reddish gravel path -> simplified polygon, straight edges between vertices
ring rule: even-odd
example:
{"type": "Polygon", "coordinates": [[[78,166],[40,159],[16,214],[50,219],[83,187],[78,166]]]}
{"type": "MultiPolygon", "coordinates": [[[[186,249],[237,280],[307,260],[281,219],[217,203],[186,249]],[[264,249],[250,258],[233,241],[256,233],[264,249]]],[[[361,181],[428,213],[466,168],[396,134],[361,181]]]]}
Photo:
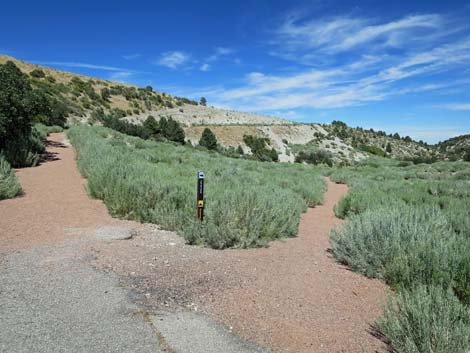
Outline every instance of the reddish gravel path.
{"type": "Polygon", "coordinates": [[[356,353],[384,351],[383,343],[370,333],[370,326],[380,313],[380,305],[386,297],[387,287],[378,280],[371,280],[352,272],[336,263],[329,253],[329,232],[333,226],[340,225],[341,221],[334,216],[333,207],[347,191],[347,186],[328,182],[324,205],[310,209],[302,217],[298,237],[281,241],[272,242],[268,248],[245,250],[227,250],[221,251],[185,245],[182,238],[171,232],[164,232],[148,226],[145,233],[129,242],[120,242],[93,247],[97,260],[95,264],[120,274],[128,284],[143,295],[144,299],[141,303],[149,312],[187,307],[200,310],[229,327],[240,336],[261,346],[272,348],[274,352],[305,353],[335,353],[339,352],[356,353]]]}
{"type": "Polygon", "coordinates": [[[242,269],[237,272],[249,277],[248,283],[240,288],[232,288],[223,292],[218,301],[210,302],[210,311],[225,322],[230,322],[234,329],[243,335],[267,346],[274,347],[283,352],[370,352],[382,347],[382,343],[368,332],[373,319],[380,314],[380,304],[385,297],[385,286],[377,280],[371,280],[350,271],[337,264],[328,252],[329,246],[328,234],[333,226],[339,225],[342,221],[335,217],[333,207],[347,191],[347,186],[329,182],[323,205],[310,209],[302,217],[298,237],[284,242],[273,242],[269,248],[231,251],[227,252],[227,257],[238,262],[242,269]]]}
{"type": "Polygon", "coordinates": [[[69,230],[78,227],[92,227],[103,225],[113,224],[119,221],[110,217],[103,203],[98,200],[93,200],[88,197],[85,190],[85,181],[80,175],[75,164],[73,148],[64,143],[64,134],[58,133],[49,135],[47,150],[47,160],[37,167],[20,169],[15,172],[18,177],[24,193],[22,196],[0,202],[0,249],[17,249],[45,243],[55,242],[74,235],[69,230]]]}
{"type": "Polygon", "coordinates": [[[380,312],[380,304],[386,296],[386,288],[380,281],[367,279],[337,264],[328,252],[329,244],[328,235],[331,228],[342,222],[334,216],[333,207],[347,191],[347,187],[329,182],[324,205],[310,209],[302,217],[298,238],[272,242],[269,248],[219,251],[185,245],[182,239],[174,233],[159,231],[156,227],[112,219],[102,202],[90,199],[86,193],[84,180],[77,171],[72,148],[63,144],[64,134],[51,134],[48,149],[53,160],[34,168],[20,169],[17,173],[25,194],[14,199],[0,201],[0,251],[18,249],[46,243],[55,243],[67,238],[81,236],[73,229],[92,229],[105,225],[123,225],[135,228],[140,235],[131,240],[114,242],[94,242],[82,251],[89,251],[96,255],[95,266],[113,270],[122,277],[123,282],[145,295],[143,301],[147,308],[158,310],[162,304],[171,306],[186,305],[198,308],[228,326],[233,327],[233,331],[243,337],[279,352],[305,353],[372,352],[383,348],[381,342],[368,332],[370,325],[380,312]]]}

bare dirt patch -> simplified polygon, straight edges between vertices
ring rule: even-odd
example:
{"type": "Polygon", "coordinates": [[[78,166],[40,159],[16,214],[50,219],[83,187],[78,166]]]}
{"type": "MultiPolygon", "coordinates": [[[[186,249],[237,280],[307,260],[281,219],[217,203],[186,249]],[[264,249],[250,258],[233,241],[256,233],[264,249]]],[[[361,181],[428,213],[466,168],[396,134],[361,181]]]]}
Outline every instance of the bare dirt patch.
{"type": "MultiPolygon", "coordinates": [[[[52,134],[48,148],[49,156],[40,167],[17,170],[24,192],[23,196],[0,202],[0,254],[45,244],[54,244],[66,239],[83,238],[93,240],[80,242],[82,258],[100,269],[117,273],[124,287],[134,288],[131,297],[146,312],[186,308],[195,311],[201,311],[225,325],[243,338],[278,352],[370,352],[381,348],[381,342],[369,333],[369,326],[380,311],[380,303],[385,297],[386,287],[378,281],[366,279],[338,265],[330,256],[328,234],[331,227],[341,223],[333,214],[332,207],[347,191],[345,186],[329,183],[324,205],[309,210],[302,218],[298,238],[273,242],[269,248],[219,251],[185,245],[183,239],[174,233],[160,230],[156,226],[118,220],[111,218],[102,202],[90,199],[85,192],[85,182],[77,172],[72,149],[65,144],[63,134],[52,134]],[[131,239],[110,241],[96,239],[96,229],[112,229],[112,226],[131,228],[134,235],[131,239]]],[[[4,266],[5,262],[0,255],[0,265],[4,266]]]]}
{"type": "Polygon", "coordinates": [[[126,282],[141,294],[139,303],[149,311],[184,307],[206,313],[225,325],[244,338],[279,352],[370,352],[383,349],[383,344],[369,332],[373,321],[380,313],[380,304],[385,297],[386,289],[381,282],[364,278],[337,264],[328,252],[329,246],[328,234],[331,227],[342,222],[333,215],[333,206],[347,191],[346,186],[329,183],[324,205],[309,210],[302,218],[298,238],[274,242],[267,248],[244,250],[227,250],[221,251],[185,245],[181,238],[171,232],[160,231],[157,227],[148,225],[139,235],[130,241],[94,246],[93,250],[97,255],[95,265],[119,273],[126,282]]]}
{"type": "MultiPolygon", "coordinates": [[[[16,172],[23,190],[23,195],[12,199],[0,201],[0,250],[12,250],[47,243],[55,242],[76,236],[64,230],[71,228],[95,227],[105,225],[122,224],[123,222],[112,218],[101,201],[89,198],[86,192],[86,181],[80,176],[75,163],[73,150],[65,141],[63,132],[50,135],[47,145],[47,151],[42,158],[41,165],[37,167],[20,169],[16,172]]],[[[138,223],[128,222],[137,225],[138,223]]]]}

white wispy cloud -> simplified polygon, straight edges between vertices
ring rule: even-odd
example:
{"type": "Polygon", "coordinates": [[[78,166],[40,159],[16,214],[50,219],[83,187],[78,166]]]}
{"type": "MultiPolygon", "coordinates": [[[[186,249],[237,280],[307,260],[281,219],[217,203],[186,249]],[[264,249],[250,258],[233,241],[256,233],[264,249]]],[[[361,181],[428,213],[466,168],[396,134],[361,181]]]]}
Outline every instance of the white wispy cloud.
{"type": "Polygon", "coordinates": [[[138,53],[133,53],[135,54],[123,55],[122,54],[122,58],[124,58],[126,60],[133,60],[141,57],[142,55],[138,53]]]}
{"type": "Polygon", "coordinates": [[[212,54],[208,57],[202,60],[202,65],[198,68],[202,71],[207,71],[211,70],[212,66],[215,62],[220,60],[225,57],[230,55],[236,52],[236,50],[232,48],[228,47],[215,47],[212,54]]]}
{"type": "Polygon", "coordinates": [[[201,70],[199,71],[202,71],[206,72],[211,70],[211,66],[209,64],[205,63],[201,65],[199,69],[201,70]]]}
{"type": "Polygon", "coordinates": [[[130,71],[129,69],[123,68],[103,65],[99,65],[79,62],[71,62],[51,61],[32,61],[33,63],[41,65],[48,65],[65,67],[82,68],[107,71],[130,71]]]}
{"type": "Polygon", "coordinates": [[[444,108],[457,111],[470,111],[470,103],[450,103],[452,104],[448,104],[441,106],[444,108]]]}
{"type": "Polygon", "coordinates": [[[392,47],[400,47],[408,42],[428,38],[429,31],[436,30],[441,27],[444,21],[441,15],[433,14],[422,15],[407,16],[395,21],[380,23],[374,23],[369,19],[357,17],[339,16],[332,18],[324,18],[306,21],[297,15],[289,15],[275,33],[279,36],[277,43],[285,43],[288,47],[295,49],[300,47],[304,49],[313,49],[328,53],[336,53],[346,51],[375,41],[375,50],[377,46],[392,47]]]}
{"type": "Polygon", "coordinates": [[[118,72],[113,72],[109,75],[108,79],[112,81],[121,82],[126,83],[130,77],[131,78],[134,74],[135,73],[128,71],[116,71],[118,72]]]}
{"type": "Polygon", "coordinates": [[[236,52],[235,49],[228,47],[217,47],[214,49],[214,53],[205,60],[208,62],[213,62],[218,60],[222,57],[230,55],[236,52]]]}
{"type": "Polygon", "coordinates": [[[428,78],[440,73],[463,67],[470,61],[470,39],[465,39],[458,42],[441,46],[425,52],[408,55],[397,62],[384,64],[373,57],[367,57],[349,64],[323,69],[310,69],[287,75],[276,75],[254,72],[247,74],[243,85],[235,88],[214,90],[210,92],[217,102],[250,111],[257,111],[283,109],[310,108],[325,109],[359,105],[369,102],[383,100],[388,97],[413,93],[436,90],[461,84],[466,81],[451,80],[421,83],[409,80],[413,78],[424,77],[428,78]],[[401,84],[406,80],[406,85],[401,84]]]}
{"type": "Polygon", "coordinates": [[[167,67],[173,69],[183,68],[185,70],[200,69],[198,70],[206,72],[211,70],[214,63],[222,58],[232,54],[236,52],[235,49],[227,47],[215,47],[212,54],[204,59],[196,58],[184,51],[170,51],[163,53],[159,59],[154,62],[155,64],[167,67]]]}
{"type": "Polygon", "coordinates": [[[361,105],[395,96],[444,89],[462,84],[463,80],[457,80],[454,76],[439,76],[440,74],[454,71],[462,72],[470,60],[470,38],[460,35],[458,40],[447,34],[462,30],[462,25],[453,23],[450,18],[435,14],[404,16],[396,20],[382,23],[367,19],[342,16],[333,18],[308,21],[301,21],[298,16],[290,17],[281,25],[270,45],[274,45],[278,53],[283,53],[290,59],[300,61],[300,67],[294,73],[284,74],[276,74],[263,72],[253,72],[246,74],[243,84],[233,88],[220,87],[205,93],[216,104],[252,111],[291,110],[301,108],[327,109],[361,105]],[[305,65],[304,58],[314,58],[320,57],[322,61],[320,65],[305,65]],[[303,54],[289,57],[290,50],[300,50],[303,54]],[[384,49],[400,47],[399,54],[384,49]]]}
{"type": "Polygon", "coordinates": [[[167,67],[172,69],[176,69],[186,64],[190,61],[190,55],[182,51],[170,51],[163,53],[160,58],[155,63],[159,65],[167,67]]]}

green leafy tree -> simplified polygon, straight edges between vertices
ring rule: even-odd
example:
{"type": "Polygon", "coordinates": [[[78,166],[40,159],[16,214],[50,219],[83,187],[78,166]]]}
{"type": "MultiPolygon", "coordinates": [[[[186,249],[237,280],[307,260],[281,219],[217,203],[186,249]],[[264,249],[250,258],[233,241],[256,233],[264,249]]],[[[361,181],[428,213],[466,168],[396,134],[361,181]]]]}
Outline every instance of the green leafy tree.
{"type": "Polygon", "coordinates": [[[31,121],[34,113],[27,104],[32,98],[33,91],[23,74],[16,66],[13,62],[9,61],[5,64],[0,66],[0,149],[2,149],[8,141],[16,137],[29,133],[31,130],[31,121]]]}
{"type": "Polygon", "coordinates": [[[41,92],[33,90],[28,81],[26,75],[21,72],[13,62],[9,61],[3,65],[0,65],[0,151],[6,158],[10,162],[13,167],[29,166],[37,163],[38,159],[37,153],[42,152],[44,146],[42,145],[38,136],[32,133],[32,122],[34,117],[48,109],[49,102],[41,92]]]}
{"type": "Polygon", "coordinates": [[[391,152],[392,154],[392,147],[389,141],[386,146],[386,152],[390,154],[391,152]]]}
{"type": "Polygon", "coordinates": [[[215,135],[209,128],[205,128],[199,141],[199,145],[205,147],[210,150],[215,150],[217,147],[217,139],[215,135]]]}
{"type": "Polygon", "coordinates": [[[206,106],[207,105],[207,101],[205,97],[201,97],[200,101],[200,105],[202,106],[206,106]]]}

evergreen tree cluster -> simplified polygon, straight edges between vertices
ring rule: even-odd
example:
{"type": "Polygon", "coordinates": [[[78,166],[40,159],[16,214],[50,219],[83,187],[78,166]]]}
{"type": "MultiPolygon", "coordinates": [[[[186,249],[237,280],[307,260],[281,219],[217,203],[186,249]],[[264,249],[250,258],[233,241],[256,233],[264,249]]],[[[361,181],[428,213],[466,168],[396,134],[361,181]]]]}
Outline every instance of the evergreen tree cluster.
{"type": "Polygon", "coordinates": [[[252,154],[253,158],[262,161],[266,161],[279,162],[278,152],[273,148],[268,148],[270,141],[268,138],[259,137],[251,135],[244,135],[243,140],[248,147],[250,147],[252,154]]]}
{"type": "Polygon", "coordinates": [[[145,139],[164,139],[183,144],[185,143],[185,133],[180,123],[176,121],[171,117],[161,117],[158,122],[153,116],[149,116],[142,125],[137,125],[124,120],[122,121],[123,113],[118,110],[114,110],[111,114],[105,115],[103,111],[98,111],[94,113],[94,118],[97,120],[102,122],[104,126],[128,135],[135,136],[145,139]]]}

